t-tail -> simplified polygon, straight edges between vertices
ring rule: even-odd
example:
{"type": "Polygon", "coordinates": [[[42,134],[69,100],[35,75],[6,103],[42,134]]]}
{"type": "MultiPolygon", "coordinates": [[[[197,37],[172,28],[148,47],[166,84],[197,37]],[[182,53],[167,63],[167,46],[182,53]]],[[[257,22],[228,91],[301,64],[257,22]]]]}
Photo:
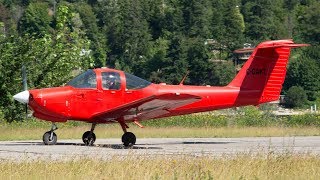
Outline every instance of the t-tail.
{"type": "Polygon", "coordinates": [[[253,104],[257,105],[262,103],[274,101],[278,100],[279,98],[283,83],[285,79],[288,62],[289,57],[291,48],[301,47],[309,45],[307,44],[296,44],[291,40],[278,40],[274,41],[269,41],[263,42],[256,47],[250,57],[236,76],[228,86],[231,87],[240,88],[240,91],[236,100],[236,104],[241,105],[246,105],[253,104]]]}

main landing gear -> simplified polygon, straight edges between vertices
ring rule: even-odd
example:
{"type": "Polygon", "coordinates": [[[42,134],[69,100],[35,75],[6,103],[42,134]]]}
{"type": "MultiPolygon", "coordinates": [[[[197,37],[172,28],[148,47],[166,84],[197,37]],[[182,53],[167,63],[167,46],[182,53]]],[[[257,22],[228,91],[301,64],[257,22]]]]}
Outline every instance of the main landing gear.
{"type": "Polygon", "coordinates": [[[136,136],[131,132],[127,132],[127,130],[128,126],[126,125],[124,121],[119,121],[120,124],[122,128],[124,133],[122,137],[122,141],[124,146],[126,147],[130,147],[134,145],[136,142],[136,136]]]}
{"type": "Polygon", "coordinates": [[[90,131],[87,131],[83,134],[82,139],[85,145],[88,146],[92,146],[94,143],[96,139],[96,136],[93,131],[94,131],[96,124],[97,123],[92,123],[92,126],[90,131]]]}
{"type": "MultiPolygon", "coordinates": [[[[129,128],[125,123],[124,121],[119,121],[120,124],[124,133],[121,138],[123,143],[124,147],[130,147],[136,144],[136,136],[131,132],[127,132],[127,128],[129,128]]],[[[45,145],[55,145],[57,142],[57,135],[53,132],[58,129],[54,122],[52,125],[51,130],[44,133],[43,137],[43,141],[45,145]]],[[[87,131],[83,134],[82,139],[85,145],[88,146],[92,146],[94,143],[96,139],[96,134],[95,136],[94,130],[96,126],[97,123],[92,123],[91,130],[89,131],[87,131]]]]}
{"type": "Polygon", "coordinates": [[[46,132],[47,133],[44,133],[43,137],[43,141],[45,145],[55,145],[57,142],[57,135],[53,132],[58,129],[56,125],[53,122],[52,125],[51,130],[46,132]]]}

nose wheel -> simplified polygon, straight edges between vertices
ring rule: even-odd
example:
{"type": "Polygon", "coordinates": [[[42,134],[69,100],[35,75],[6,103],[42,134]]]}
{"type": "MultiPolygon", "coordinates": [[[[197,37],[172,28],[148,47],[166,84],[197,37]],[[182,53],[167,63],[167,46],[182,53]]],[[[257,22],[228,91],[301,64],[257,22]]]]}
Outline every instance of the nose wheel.
{"type": "Polygon", "coordinates": [[[47,133],[44,133],[43,137],[43,141],[45,145],[55,145],[57,142],[57,135],[53,132],[58,129],[56,125],[53,122],[52,125],[51,130],[46,132],[47,133]]]}
{"type": "Polygon", "coordinates": [[[93,123],[90,131],[87,131],[83,134],[82,139],[85,145],[88,146],[92,146],[94,143],[96,139],[96,136],[93,131],[94,131],[96,124],[97,123],[93,123]]]}

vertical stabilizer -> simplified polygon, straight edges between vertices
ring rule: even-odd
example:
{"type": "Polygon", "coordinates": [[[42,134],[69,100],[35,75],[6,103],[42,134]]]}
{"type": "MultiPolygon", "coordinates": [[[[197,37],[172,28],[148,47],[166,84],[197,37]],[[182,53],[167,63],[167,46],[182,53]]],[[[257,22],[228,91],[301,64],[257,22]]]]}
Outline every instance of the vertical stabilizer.
{"type": "Polygon", "coordinates": [[[286,74],[287,66],[291,48],[306,46],[309,46],[306,44],[296,44],[291,40],[278,40],[274,41],[269,41],[263,42],[256,47],[250,57],[236,76],[228,86],[231,87],[240,87],[240,92],[238,98],[242,102],[256,104],[278,100],[286,74]]]}

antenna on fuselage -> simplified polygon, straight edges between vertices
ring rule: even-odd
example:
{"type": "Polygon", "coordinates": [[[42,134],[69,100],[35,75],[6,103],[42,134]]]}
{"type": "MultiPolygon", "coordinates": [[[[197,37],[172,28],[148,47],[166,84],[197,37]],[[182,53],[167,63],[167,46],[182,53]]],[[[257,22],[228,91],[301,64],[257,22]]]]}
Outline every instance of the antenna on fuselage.
{"type": "Polygon", "coordinates": [[[179,85],[183,85],[183,83],[190,72],[189,69],[187,72],[181,81],[180,81],[179,85]]]}

